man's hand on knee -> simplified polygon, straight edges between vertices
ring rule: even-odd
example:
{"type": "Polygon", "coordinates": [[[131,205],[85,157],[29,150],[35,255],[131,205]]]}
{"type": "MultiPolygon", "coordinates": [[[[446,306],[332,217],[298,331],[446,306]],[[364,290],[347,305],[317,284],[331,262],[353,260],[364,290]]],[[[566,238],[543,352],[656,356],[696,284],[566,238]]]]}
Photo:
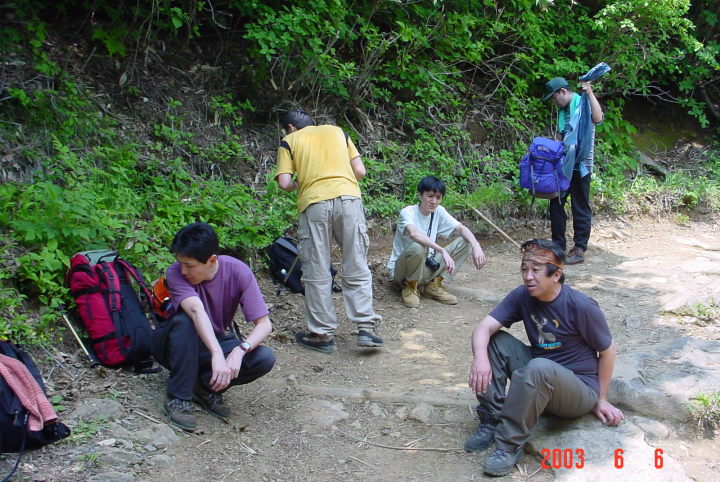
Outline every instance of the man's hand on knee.
{"type": "Polygon", "coordinates": [[[469,376],[469,380],[468,384],[475,394],[479,394],[485,393],[492,379],[492,370],[489,361],[485,360],[474,360],[470,368],[469,376]]]}
{"type": "Polygon", "coordinates": [[[210,380],[210,386],[213,391],[220,391],[228,387],[232,379],[232,375],[231,370],[226,361],[222,352],[220,352],[218,356],[213,356],[212,361],[212,376],[210,380]]]}
{"type": "Polygon", "coordinates": [[[483,251],[479,244],[477,244],[472,247],[472,260],[475,267],[478,270],[482,269],[485,265],[486,259],[483,251]]]}
{"type": "Polygon", "coordinates": [[[455,272],[456,268],[455,267],[455,263],[453,259],[450,255],[446,250],[442,250],[442,257],[445,264],[447,273],[451,275],[455,272]]]}

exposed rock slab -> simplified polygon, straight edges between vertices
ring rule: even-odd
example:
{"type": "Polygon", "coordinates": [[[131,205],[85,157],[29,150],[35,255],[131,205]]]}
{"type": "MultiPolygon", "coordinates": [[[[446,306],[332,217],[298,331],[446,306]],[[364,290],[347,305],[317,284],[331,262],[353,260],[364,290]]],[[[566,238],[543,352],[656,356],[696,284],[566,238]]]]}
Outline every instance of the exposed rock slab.
{"type": "Polygon", "coordinates": [[[582,482],[617,480],[648,481],[679,481],[688,480],[683,468],[677,461],[663,452],[656,452],[657,448],[647,443],[644,430],[633,421],[626,419],[619,427],[609,427],[602,425],[592,414],[579,419],[565,420],[552,417],[544,417],[543,422],[536,429],[526,447],[526,451],[538,455],[541,459],[548,453],[549,457],[544,464],[551,468],[542,470],[554,471],[557,480],[565,481],[582,482]],[[556,460],[551,459],[555,450],[556,460]],[[567,450],[571,456],[565,459],[567,450]],[[656,468],[656,463],[661,464],[661,468],[656,468]]]}
{"type": "Polygon", "coordinates": [[[87,420],[92,419],[115,420],[123,417],[123,412],[122,405],[117,401],[109,399],[101,399],[92,398],[81,401],[78,405],[68,417],[68,421],[83,419],[87,420]]]}
{"type": "Polygon", "coordinates": [[[158,448],[167,448],[175,444],[179,439],[178,435],[166,424],[152,424],[151,426],[143,428],[133,434],[133,439],[144,445],[151,445],[158,448]]]}
{"type": "Polygon", "coordinates": [[[720,343],[688,337],[682,337],[662,344],[642,347],[640,350],[620,355],[616,358],[614,377],[610,388],[609,399],[615,403],[652,418],[685,421],[689,420],[688,401],[698,393],[714,391],[720,386],[720,343]]]}

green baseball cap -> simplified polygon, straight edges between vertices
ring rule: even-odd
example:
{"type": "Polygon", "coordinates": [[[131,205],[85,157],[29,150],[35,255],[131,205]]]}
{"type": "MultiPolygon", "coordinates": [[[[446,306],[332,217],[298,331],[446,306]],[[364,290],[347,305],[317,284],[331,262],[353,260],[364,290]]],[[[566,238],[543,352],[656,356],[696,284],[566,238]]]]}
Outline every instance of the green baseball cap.
{"type": "Polygon", "coordinates": [[[562,88],[569,88],[569,85],[565,78],[560,77],[556,77],[548,81],[545,86],[546,93],[542,100],[547,100],[558,90],[562,88]]]}

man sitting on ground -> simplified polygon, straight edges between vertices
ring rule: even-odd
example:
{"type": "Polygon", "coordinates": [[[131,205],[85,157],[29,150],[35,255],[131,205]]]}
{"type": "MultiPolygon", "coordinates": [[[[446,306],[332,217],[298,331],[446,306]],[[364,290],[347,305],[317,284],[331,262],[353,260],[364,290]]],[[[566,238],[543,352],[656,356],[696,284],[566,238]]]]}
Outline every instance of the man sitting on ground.
{"type": "Polygon", "coordinates": [[[254,275],[245,263],[230,256],[218,255],[219,245],[215,232],[208,224],[198,222],[184,227],[175,235],[170,248],[177,261],[167,269],[166,280],[176,311],[170,318],[159,325],[153,336],[153,354],[158,362],[170,370],[164,409],[170,420],[185,431],[194,431],[197,425],[190,401],[194,401],[211,414],[222,419],[230,417],[230,409],[223,401],[222,393],[230,386],[249,383],[268,373],[276,362],[272,350],[260,345],[272,330],[268,311],[254,275]],[[239,339],[231,330],[238,305],[242,309],[245,319],[255,325],[246,339],[239,339]]]}
{"type": "Polygon", "coordinates": [[[475,393],[480,404],[477,409],[481,422],[479,428],[464,444],[467,452],[483,450],[495,443],[496,449],[484,462],[484,471],[492,475],[506,475],[522,457],[523,447],[543,411],[567,418],[579,417],[593,411],[599,420],[606,425],[617,426],[625,416],[605,399],[612,376],[616,351],[606,320],[597,303],[591,298],[564,285],[563,264],[565,260],[564,250],[548,240],[533,239],[522,245],[521,273],[524,284],[510,292],[500,304],[477,325],[472,336],[473,361],[469,374],[469,386],[475,393]],[[522,319],[531,347],[527,346],[502,329],[522,319]],[[509,378],[511,382],[506,396],[506,385],[509,378]]]}
{"type": "Polygon", "coordinates": [[[457,298],[445,290],[443,281],[446,274],[452,276],[462,265],[471,253],[474,266],[479,271],[485,264],[485,257],[483,251],[471,231],[448,213],[440,204],[445,193],[445,183],[434,176],[427,176],[420,180],[417,190],[419,200],[418,204],[405,207],[400,213],[395,234],[392,253],[387,267],[395,279],[402,287],[402,300],[407,307],[419,307],[419,287],[425,286],[424,295],[445,304],[457,305],[457,298]],[[453,232],[461,235],[444,248],[436,243],[437,236],[448,238],[453,232]]]}

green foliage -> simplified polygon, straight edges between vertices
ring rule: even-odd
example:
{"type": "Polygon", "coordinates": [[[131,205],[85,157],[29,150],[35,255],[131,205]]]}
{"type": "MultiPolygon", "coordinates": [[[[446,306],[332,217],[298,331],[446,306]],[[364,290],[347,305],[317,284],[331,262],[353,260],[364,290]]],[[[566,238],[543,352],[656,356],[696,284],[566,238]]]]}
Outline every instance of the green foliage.
{"type": "Polygon", "coordinates": [[[10,284],[8,279],[10,277],[4,272],[0,274],[0,339],[4,339],[13,340],[20,344],[33,344],[41,342],[42,333],[37,333],[29,321],[25,306],[26,296],[10,284]]]}
{"type": "Polygon", "coordinates": [[[632,136],[637,131],[634,127],[622,118],[622,103],[609,101],[604,109],[605,119],[596,128],[596,157],[607,161],[597,166],[610,177],[624,179],[628,174],[637,171],[638,163],[635,157],[635,146],[632,136]]]}
{"type": "Polygon", "coordinates": [[[211,102],[211,107],[213,111],[213,125],[220,125],[222,121],[228,123],[232,126],[237,127],[243,125],[243,111],[253,112],[255,110],[249,99],[239,103],[234,102],[230,94],[225,94],[212,97],[211,102]]]}
{"type": "MultiPolygon", "coordinates": [[[[596,170],[592,180],[596,206],[618,212],[651,204],[680,214],[697,207],[720,211],[720,160],[699,162],[696,171],[678,172],[663,180],[644,176],[635,156],[634,128],[622,118],[623,94],[675,98],[703,125],[710,123],[702,88],[717,84],[719,54],[717,13],[701,8],[689,10],[690,0],[612,0],[605,2],[511,0],[384,2],[232,0],[219,6],[196,0],[127,3],[18,0],[1,6],[0,44],[6,66],[27,68],[27,78],[9,76],[0,112],[0,138],[29,165],[40,166],[30,182],[0,184],[0,228],[18,246],[1,261],[16,267],[0,281],[0,335],[39,341],[54,318],[51,310],[42,312],[38,321],[27,317],[24,304],[28,300],[50,307],[68,299],[62,280],[69,256],[80,249],[113,247],[153,277],[173,260],[165,248],[180,226],[201,219],[214,225],[226,249],[247,256],[281,234],[295,220],[294,195],[282,194],[264,169],[256,176],[256,167],[266,162],[237,131],[270,111],[292,105],[327,107],[348,132],[360,131],[367,177],[361,182],[368,214],[393,219],[401,207],[415,201],[417,180],[430,173],[444,179],[448,184],[447,208],[467,213],[469,205],[508,217],[531,206],[529,194],[517,187],[517,164],[532,136],[551,131],[553,112],[540,98],[545,79],[559,75],[574,80],[599,61],[607,61],[614,70],[594,85],[605,109],[605,120],[597,129],[596,170]],[[112,88],[99,91],[74,76],[87,66],[102,65],[105,73],[118,69],[121,97],[131,107],[146,93],[144,76],[153,53],[182,49],[193,57],[220,44],[224,47],[200,60],[223,72],[222,84],[193,84],[192,96],[157,85],[159,110],[130,130],[118,129],[121,108],[100,101],[112,88]],[[62,63],[51,34],[72,24],[80,48],[90,43],[82,68],[62,63]]],[[[180,61],[162,66],[167,79],[183,71],[180,61]]]]}
{"type": "MultiPolygon", "coordinates": [[[[52,336],[50,328],[57,322],[56,307],[69,301],[63,279],[71,257],[77,251],[98,248],[114,248],[152,277],[159,274],[173,261],[167,247],[175,232],[184,225],[202,219],[215,227],[224,246],[232,253],[249,256],[284,232],[295,217],[293,202],[285,196],[279,196],[277,184],[269,183],[265,192],[245,184],[197,177],[181,159],[140,158],[140,146],[127,142],[115,144],[114,125],[101,116],[86,99],[86,93],[73,82],[63,81],[57,89],[15,89],[11,92],[17,119],[23,119],[27,127],[47,135],[45,146],[38,138],[35,149],[26,152],[28,156],[44,155],[42,172],[35,173],[35,183],[0,183],[0,227],[7,231],[18,248],[16,258],[5,261],[18,265],[15,271],[1,278],[0,335],[19,341],[42,342],[52,336]],[[43,307],[39,319],[31,320],[25,314],[24,302],[27,298],[43,307]]],[[[163,119],[153,127],[159,141],[156,152],[163,157],[178,150],[201,156],[186,125],[181,102],[170,99],[163,119]]],[[[226,130],[226,140],[203,152],[201,158],[217,164],[252,160],[237,136],[226,130]]],[[[253,109],[247,101],[237,106],[224,97],[224,114],[230,114],[230,125],[241,123],[241,111],[253,109]]]]}
{"type": "Polygon", "coordinates": [[[717,184],[710,182],[705,178],[692,177],[682,174],[671,174],[662,182],[653,177],[639,177],[634,180],[630,189],[630,195],[636,199],[643,199],[649,205],[664,211],[673,211],[691,209],[696,208],[701,201],[705,204],[708,194],[717,194],[717,184]]]}
{"type": "Polygon", "coordinates": [[[99,419],[87,420],[79,420],[68,437],[58,442],[60,444],[70,444],[77,445],[86,443],[94,437],[97,433],[106,428],[107,421],[103,418],[97,418],[99,419]]]}
{"type": "Polygon", "coordinates": [[[720,391],[715,392],[701,393],[695,395],[691,400],[689,406],[689,410],[699,429],[711,432],[720,428],[720,391]]]}
{"type": "Polygon", "coordinates": [[[62,396],[63,395],[56,394],[49,397],[49,401],[50,401],[53,407],[56,412],[62,412],[66,410],[67,406],[65,405],[65,401],[62,396]]]}

